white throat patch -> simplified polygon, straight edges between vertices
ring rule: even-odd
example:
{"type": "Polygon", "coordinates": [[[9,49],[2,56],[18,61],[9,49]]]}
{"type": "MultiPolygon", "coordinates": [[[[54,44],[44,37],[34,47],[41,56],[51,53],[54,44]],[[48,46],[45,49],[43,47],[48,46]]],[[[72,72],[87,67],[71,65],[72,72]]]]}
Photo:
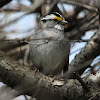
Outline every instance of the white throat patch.
{"type": "Polygon", "coordinates": [[[57,24],[53,27],[60,30],[64,30],[64,26],[57,24]]]}

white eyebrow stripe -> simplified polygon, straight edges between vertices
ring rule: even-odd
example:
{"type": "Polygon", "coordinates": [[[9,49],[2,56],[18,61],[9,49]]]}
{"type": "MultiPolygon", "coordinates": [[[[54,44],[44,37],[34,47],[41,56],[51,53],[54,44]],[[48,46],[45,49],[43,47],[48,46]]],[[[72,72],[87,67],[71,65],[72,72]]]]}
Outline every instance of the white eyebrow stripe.
{"type": "Polygon", "coordinates": [[[53,19],[56,17],[54,14],[50,14],[52,15],[48,15],[42,18],[41,20],[53,19]]]}

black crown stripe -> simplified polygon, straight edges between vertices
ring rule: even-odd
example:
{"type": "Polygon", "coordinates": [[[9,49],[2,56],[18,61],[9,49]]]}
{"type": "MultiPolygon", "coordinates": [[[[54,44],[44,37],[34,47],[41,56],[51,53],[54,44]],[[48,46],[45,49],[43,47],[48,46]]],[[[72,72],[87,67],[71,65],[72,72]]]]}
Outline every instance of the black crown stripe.
{"type": "Polygon", "coordinates": [[[48,15],[53,14],[56,16],[61,17],[61,15],[55,12],[53,12],[48,15]]]}

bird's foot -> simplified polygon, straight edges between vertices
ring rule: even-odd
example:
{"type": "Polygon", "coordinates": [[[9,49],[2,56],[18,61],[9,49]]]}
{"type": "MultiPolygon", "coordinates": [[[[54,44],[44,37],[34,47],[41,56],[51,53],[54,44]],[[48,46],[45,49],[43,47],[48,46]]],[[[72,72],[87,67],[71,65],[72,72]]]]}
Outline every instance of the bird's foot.
{"type": "Polygon", "coordinates": [[[51,74],[47,76],[51,77],[53,82],[56,80],[57,80],[57,76],[51,74]]]}
{"type": "Polygon", "coordinates": [[[33,69],[35,73],[38,72],[39,72],[39,68],[31,67],[32,71],[33,69]]]}

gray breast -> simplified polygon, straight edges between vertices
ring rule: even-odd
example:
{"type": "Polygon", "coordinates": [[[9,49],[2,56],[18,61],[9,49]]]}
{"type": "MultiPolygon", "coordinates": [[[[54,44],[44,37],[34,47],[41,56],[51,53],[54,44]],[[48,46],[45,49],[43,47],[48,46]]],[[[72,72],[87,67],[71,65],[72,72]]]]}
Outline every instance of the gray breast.
{"type": "Polygon", "coordinates": [[[32,39],[37,39],[35,40],[31,40],[30,47],[30,56],[33,63],[34,67],[40,68],[40,71],[45,74],[47,75],[54,74],[58,74],[63,68],[67,61],[67,60],[69,53],[70,44],[68,40],[67,42],[65,41],[69,39],[65,38],[64,33],[63,35],[63,31],[60,31],[56,29],[50,28],[45,28],[47,29],[42,29],[37,32],[35,36],[34,34],[31,38],[32,39]],[[48,40],[48,38],[53,38],[49,40],[48,40]],[[47,38],[47,39],[43,39],[46,38],[47,38]]]}

